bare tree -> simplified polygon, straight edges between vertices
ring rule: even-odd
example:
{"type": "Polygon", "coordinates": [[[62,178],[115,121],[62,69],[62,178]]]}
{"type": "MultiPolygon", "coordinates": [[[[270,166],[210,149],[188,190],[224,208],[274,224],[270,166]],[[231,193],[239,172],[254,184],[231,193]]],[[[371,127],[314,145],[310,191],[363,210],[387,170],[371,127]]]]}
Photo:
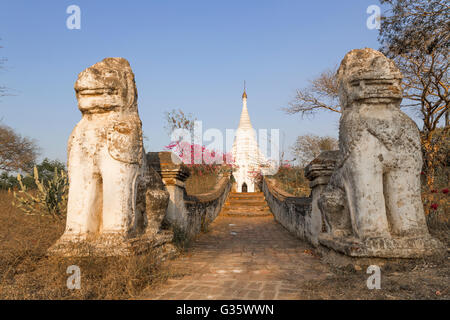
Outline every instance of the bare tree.
{"type": "Polygon", "coordinates": [[[283,110],[289,114],[293,114],[300,113],[302,117],[308,115],[313,115],[318,111],[325,110],[340,113],[340,109],[338,97],[338,87],[336,75],[337,67],[325,70],[316,78],[309,81],[309,86],[305,88],[297,90],[295,98],[290,102],[288,107],[283,110]]]}
{"type": "Polygon", "coordinates": [[[309,135],[298,136],[296,141],[292,147],[292,150],[295,155],[299,165],[303,167],[320,155],[321,152],[325,151],[334,150],[338,150],[338,140],[332,137],[328,136],[309,135]]]}
{"type": "Polygon", "coordinates": [[[194,123],[196,120],[192,114],[186,114],[180,109],[172,109],[174,110],[164,112],[166,123],[165,128],[169,135],[176,129],[184,129],[188,130],[192,132],[194,129],[194,123]]]}
{"type": "Polygon", "coordinates": [[[450,6],[446,0],[379,0],[383,4],[387,4],[389,8],[382,20],[379,39],[382,45],[382,51],[389,57],[394,59],[404,76],[403,84],[404,90],[404,105],[415,107],[424,122],[421,131],[421,138],[424,151],[424,170],[427,174],[427,186],[433,188],[437,155],[444,139],[440,139],[435,135],[440,123],[444,122],[443,134],[444,138],[448,133],[449,127],[449,106],[450,102],[448,74],[449,62],[448,49],[450,45],[450,6]]]}
{"type": "MultiPolygon", "coordinates": [[[[447,0],[380,0],[381,3],[387,5],[388,9],[382,18],[379,40],[382,45],[381,49],[388,57],[393,58],[403,74],[404,99],[402,107],[414,107],[423,120],[421,131],[421,137],[424,154],[424,170],[427,174],[427,183],[430,188],[433,184],[437,156],[443,140],[436,136],[436,131],[442,122],[444,125],[442,135],[447,136],[450,126],[449,105],[450,101],[448,76],[450,36],[450,6],[447,0]]],[[[310,86],[304,89],[298,90],[295,98],[284,111],[290,114],[299,113],[303,116],[310,115],[322,110],[340,112],[338,100],[338,87],[334,70],[326,70],[317,78],[310,82],[310,86]]]]}
{"type": "MultiPolygon", "coordinates": [[[[5,96],[7,93],[7,88],[5,86],[1,85],[0,86],[0,96],[5,96]]],[[[5,61],[6,61],[6,58],[4,58],[0,57],[0,70],[4,68],[3,66],[5,61]]],[[[4,47],[0,46],[0,49],[4,47]]],[[[0,39],[1,41],[1,37],[0,39]]]]}
{"type": "Polygon", "coordinates": [[[4,125],[0,125],[0,170],[7,172],[23,170],[21,171],[29,172],[33,169],[33,165],[35,164],[38,153],[38,149],[36,142],[26,137],[21,136],[12,129],[4,125]]]}

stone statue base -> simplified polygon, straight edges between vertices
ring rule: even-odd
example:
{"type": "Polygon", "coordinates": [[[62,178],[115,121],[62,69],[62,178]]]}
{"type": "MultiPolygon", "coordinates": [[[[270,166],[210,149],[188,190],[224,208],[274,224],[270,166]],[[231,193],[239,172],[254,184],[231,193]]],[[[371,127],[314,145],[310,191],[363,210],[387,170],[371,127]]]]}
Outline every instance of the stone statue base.
{"type": "Polygon", "coordinates": [[[336,237],[326,233],[322,233],[319,237],[320,244],[336,251],[352,257],[367,257],[390,258],[418,258],[440,254],[445,251],[444,245],[439,241],[430,236],[424,237],[375,238],[362,240],[350,237],[336,237]]]}
{"type": "Polygon", "coordinates": [[[54,244],[48,251],[48,255],[53,255],[67,257],[78,256],[76,257],[97,256],[105,257],[114,256],[129,256],[143,254],[153,251],[156,259],[161,260],[175,257],[179,252],[172,243],[173,237],[173,233],[168,230],[161,230],[159,233],[150,235],[144,234],[135,238],[127,239],[122,236],[111,234],[103,234],[99,237],[91,239],[81,239],[76,237],[70,238],[63,237],[54,244]]]}

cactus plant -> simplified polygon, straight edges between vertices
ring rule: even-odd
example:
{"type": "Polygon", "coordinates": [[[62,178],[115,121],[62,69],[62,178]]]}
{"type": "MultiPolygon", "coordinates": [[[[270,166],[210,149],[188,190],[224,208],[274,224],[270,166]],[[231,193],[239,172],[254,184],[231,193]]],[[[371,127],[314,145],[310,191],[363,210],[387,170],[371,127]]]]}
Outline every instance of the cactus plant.
{"type": "Polygon", "coordinates": [[[38,171],[35,165],[34,170],[34,176],[33,176],[37,189],[32,192],[27,192],[27,187],[23,184],[21,175],[18,174],[17,179],[19,183],[20,189],[17,193],[14,191],[14,197],[13,204],[22,210],[26,215],[39,215],[43,216],[48,215],[54,218],[60,218],[64,216],[66,212],[68,188],[68,179],[66,174],[62,169],[59,175],[55,167],[53,178],[45,182],[42,179],[40,182],[38,171]]]}

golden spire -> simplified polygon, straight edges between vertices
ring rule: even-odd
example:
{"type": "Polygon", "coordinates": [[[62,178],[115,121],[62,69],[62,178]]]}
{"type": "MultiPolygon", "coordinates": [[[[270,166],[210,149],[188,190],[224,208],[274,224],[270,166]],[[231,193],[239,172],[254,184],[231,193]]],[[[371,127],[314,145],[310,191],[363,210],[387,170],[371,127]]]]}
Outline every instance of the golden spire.
{"type": "Polygon", "coordinates": [[[246,84],[244,79],[244,91],[242,97],[242,99],[247,99],[246,88],[246,84]]]}
{"type": "Polygon", "coordinates": [[[251,124],[249,115],[247,107],[247,96],[246,92],[245,81],[244,82],[244,91],[242,97],[243,100],[242,105],[243,103],[242,109],[238,130],[241,129],[252,129],[252,125],[251,124]]]}

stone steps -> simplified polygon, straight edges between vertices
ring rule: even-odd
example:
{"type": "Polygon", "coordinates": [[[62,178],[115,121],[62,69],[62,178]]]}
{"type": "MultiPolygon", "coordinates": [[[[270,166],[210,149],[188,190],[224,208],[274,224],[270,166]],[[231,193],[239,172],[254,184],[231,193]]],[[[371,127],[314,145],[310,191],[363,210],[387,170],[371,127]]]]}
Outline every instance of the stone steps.
{"type": "Polygon", "coordinates": [[[232,206],[235,205],[254,206],[262,206],[266,205],[266,201],[264,200],[249,200],[245,199],[241,200],[228,199],[225,204],[228,205],[232,206]]]}
{"type": "Polygon", "coordinates": [[[251,206],[239,205],[229,206],[225,205],[223,209],[223,211],[240,211],[244,210],[253,211],[263,211],[268,210],[270,211],[269,207],[267,205],[261,206],[251,206]]]}
{"type": "Polygon", "coordinates": [[[228,216],[238,216],[253,217],[268,216],[272,214],[268,205],[262,192],[248,193],[241,193],[231,192],[228,197],[222,210],[221,214],[228,216]]]}
{"type": "Polygon", "coordinates": [[[244,193],[233,192],[232,191],[229,195],[229,198],[264,198],[264,196],[263,192],[244,193]]]}

